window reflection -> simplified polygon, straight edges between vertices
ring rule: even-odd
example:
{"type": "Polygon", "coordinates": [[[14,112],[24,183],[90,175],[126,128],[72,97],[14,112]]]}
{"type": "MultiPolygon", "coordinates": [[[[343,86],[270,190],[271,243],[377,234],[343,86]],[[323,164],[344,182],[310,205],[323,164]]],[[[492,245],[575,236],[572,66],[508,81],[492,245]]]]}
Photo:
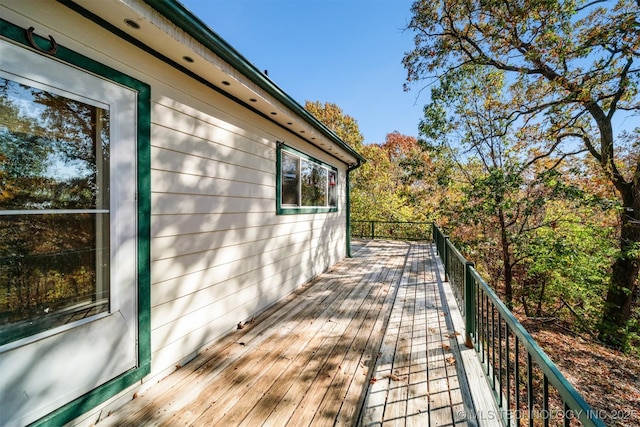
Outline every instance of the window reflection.
{"type": "Polygon", "coordinates": [[[108,207],[108,192],[109,116],[106,110],[9,80],[0,77],[0,186],[1,190],[0,209],[92,209],[108,207]]]}
{"type": "MultiPolygon", "coordinates": [[[[286,208],[330,208],[332,209],[315,210],[315,212],[329,212],[337,210],[337,199],[338,195],[337,186],[337,169],[312,158],[296,153],[293,149],[284,151],[283,147],[278,147],[278,157],[280,161],[280,198],[277,205],[286,208]]],[[[297,213],[296,211],[290,210],[283,213],[297,213]]],[[[298,212],[310,211],[302,209],[298,212]]]]}
{"type": "Polygon", "coordinates": [[[318,164],[303,160],[302,163],[301,182],[302,202],[302,206],[326,206],[326,198],[327,170],[318,164]]]}
{"type": "Polygon", "coordinates": [[[109,111],[102,108],[0,77],[0,345],[54,327],[108,310],[109,301],[109,111]]]}
{"type": "Polygon", "coordinates": [[[328,174],[329,179],[328,182],[328,202],[329,206],[337,206],[337,173],[334,171],[329,171],[328,174]]]}
{"type": "Polygon", "coordinates": [[[282,152],[282,205],[290,205],[299,206],[299,193],[298,184],[300,172],[299,171],[299,158],[282,152]]]}

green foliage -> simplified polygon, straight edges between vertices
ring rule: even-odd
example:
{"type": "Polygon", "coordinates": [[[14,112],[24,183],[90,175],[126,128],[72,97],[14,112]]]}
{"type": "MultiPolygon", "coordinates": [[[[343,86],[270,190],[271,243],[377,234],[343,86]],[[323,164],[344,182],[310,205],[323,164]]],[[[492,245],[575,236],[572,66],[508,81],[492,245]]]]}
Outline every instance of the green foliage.
{"type": "Polygon", "coordinates": [[[553,198],[563,193],[574,200],[584,197],[578,192],[586,190],[602,201],[604,192],[587,184],[571,187],[548,175],[544,185],[530,185],[545,179],[545,170],[554,170],[573,155],[586,151],[600,170],[591,175],[605,178],[615,190],[619,208],[618,236],[621,252],[612,265],[607,301],[602,314],[603,323],[614,322],[614,333],[603,331],[602,337],[615,344],[623,339],[616,331],[624,331],[632,313],[629,307],[638,288],[640,257],[640,170],[637,130],[624,134],[615,127],[619,116],[640,111],[640,70],[637,66],[640,43],[640,3],[636,0],[618,0],[613,2],[548,0],[512,2],[462,0],[417,0],[412,7],[413,17],[408,27],[415,31],[415,49],[405,55],[403,62],[408,72],[407,84],[425,80],[436,83],[419,129],[432,145],[438,146],[454,132],[457,140],[474,148],[477,156],[487,167],[487,176],[474,177],[468,197],[477,201],[476,208],[485,213],[497,210],[500,223],[505,282],[512,266],[511,258],[522,231],[543,220],[544,201],[533,195],[543,186],[553,198]],[[525,197],[519,196],[510,177],[522,176],[525,197]],[[481,199],[483,189],[487,191],[488,201],[481,199]],[[508,159],[509,163],[499,163],[495,159],[508,159]],[[533,197],[537,202],[521,204],[533,197]]]}
{"type": "Polygon", "coordinates": [[[413,219],[413,210],[406,197],[398,191],[398,179],[394,175],[394,166],[386,151],[377,145],[367,145],[362,149],[362,154],[368,161],[353,174],[352,182],[351,203],[352,218],[362,220],[404,221],[413,219]]]}
{"type": "Polygon", "coordinates": [[[535,230],[517,248],[517,256],[523,259],[521,299],[526,312],[539,317],[558,316],[584,330],[593,331],[598,323],[602,312],[608,281],[609,270],[614,253],[615,235],[611,227],[602,227],[591,220],[600,214],[587,207],[577,208],[563,201],[557,201],[547,208],[546,225],[535,230]]]}
{"type": "Polygon", "coordinates": [[[427,149],[415,138],[393,132],[388,134],[384,144],[371,144],[364,147],[362,153],[369,161],[353,174],[352,205],[352,218],[360,220],[405,221],[433,221],[439,217],[443,202],[446,198],[446,183],[450,165],[444,166],[440,159],[427,149]]]}

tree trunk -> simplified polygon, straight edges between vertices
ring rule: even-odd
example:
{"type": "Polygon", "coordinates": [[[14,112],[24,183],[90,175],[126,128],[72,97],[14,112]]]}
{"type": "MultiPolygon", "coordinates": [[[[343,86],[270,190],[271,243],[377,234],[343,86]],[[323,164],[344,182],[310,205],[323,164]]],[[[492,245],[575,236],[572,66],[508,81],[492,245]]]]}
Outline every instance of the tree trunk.
{"type": "Polygon", "coordinates": [[[542,317],[542,310],[544,298],[546,287],[547,281],[546,279],[542,279],[541,290],[540,288],[539,296],[537,304],[536,313],[537,317],[542,317]]]}
{"type": "Polygon", "coordinates": [[[627,344],[627,325],[632,313],[634,297],[638,284],[640,267],[640,184],[630,186],[629,191],[622,194],[623,204],[623,210],[621,214],[620,246],[621,252],[612,267],[611,279],[606,298],[606,302],[600,329],[600,339],[606,343],[624,349],[627,344]]]}
{"type": "Polygon", "coordinates": [[[513,304],[513,273],[510,252],[510,246],[508,238],[505,217],[503,210],[499,208],[498,213],[500,226],[500,230],[502,251],[502,259],[504,272],[505,288],[505,302],[508,308],[512,310],[513,304]]]}

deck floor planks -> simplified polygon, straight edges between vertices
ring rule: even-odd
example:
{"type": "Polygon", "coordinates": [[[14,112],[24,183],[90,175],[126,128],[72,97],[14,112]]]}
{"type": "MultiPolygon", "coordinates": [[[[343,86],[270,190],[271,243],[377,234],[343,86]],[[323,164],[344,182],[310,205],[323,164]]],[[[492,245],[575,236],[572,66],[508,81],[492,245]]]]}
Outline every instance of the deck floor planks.
{"type": "MultiPolygon", "coordinates": [[[[286,360],[289,356],[280,354],[284,351],[291,350],[290,346],[295,342],[303,344],[309,340],[310,334],[318,331],[318,323],[327,318],[331,324],[331,318],[340,313],[342,301],[359,288],[341,287],[320,304],[314,304],[313,299],[308,299],[310,306],[307,310],[302,310],[281,320],[280,325],[290,325],[283,335],[278,334],[279,329],[273,329],[268,332],[268,339],[270,343],[267,348],[263,346],[255,347],[248,342],[250,351],[262,352],[269,355],[269,361],[258,360],[252,367],[245,364],[234,366],[232,371],[228,369],[229,377],[225,383],[236,378],[250,378],[245,382],[234,380],[230,387],[218,388],[214,396],[208,396],[208,402],[204,401],[194,409],[194,417],[187,419],[180,417],[167,423],[166,425],[186,424],[193,423],[200,425],[213,425],[221,421],[237,403],[243,409],[247,403],[255,403],[260,394],[261,386],[254,387],[265,372],[269,372],[269,368],[278,361],[286,360]],[[244,395],[250,392],[251,396],[243,399],[244,395]],[[236,383],[244,387],[239,388],[236,383]],[[301,325],[304,321],[306,325],[301,325]]],[[[368,268],[363,262],[353,270],[363,272],[368,268]]],[[[246,362],[251,357],[243,357],[239,362],[246,362]]],[[[345,285],[337,277],[336,282],[345,285]]],[[[264,380],[262,386],[267,385],[268,380],[264,380]]],[[[280,367],[284,369],[281,362],[276,369],[280,367]]]]}
{"type": "Polygon", "coordinates": [[[457,341],[450,342],[455,335],[447,326],[447,313],[441,301],[440,283],[437,279],[434,269],[434,254],[431,249],[432,245],[416,243],[412,247],[394,309],[382,348],[376,375],[391,373],[393,379],[381,384],[377,383],[370,388],[363,414],[362,425],[368,426],[379,425],[433,426],[444,425],[465,425],[464,414],[458,407],[462,395],[459,391],[459,383],[449,375],[456,372],[455,358],[450,345],[457,345],[457,341]],[[407,384],[399,384],[394,380],[405,380],[407,384]],[[383,398],[386,384],[386,399],[383,398]]]}
{"type": "Polygon", "coordinates": [[[340,425],[467,426],[464,416],[470,408],[466,381],[457,381],[459,353],[453,351],[459,340],[447,316],[448,308],[438,273],[442,267],[436,259],[432,243],[416,243],[372,241],[355,253],[354,258],[346,259],[256,317],[256,322],[221,339],[190,362],[102,421],[97,425],[223,425],[227,426],[340,425]]]}
{"type": "Polygon", "coordinates": [[[428,366],[429,374],[430,406],[431,426],[447,426],[453,424],[453,413],[446,365],[455,363],[448,336],[449,332],[445,322],[448,311],[443,306],[435,277],[429,275],[430,280],[426,282],[429,301],[432,308],[427,319],[427,326],[435,332],[431,336],[432,340],[428,345],[428,353],[432,356],[428,366]]]}
{"type": "MultiPolygon", "coordinates": [[[[315,280],[302,288],[291,297],[260,314],[257,324],[234,332],[207,350],[187,365],[179,369],[144,393],[140,398],[133,400],[129,405],[131,409],[125,418],[117,420],[113,425],[123,426],[156,425],[152,420],[157,417],[160,422],[175,421],[174,416],[177,412],[179,418],[183,418],[198,409],[198,399],[205,390],[210,387],[210,383],[230,369],[231,365],[249,352],[249,346],[238,345],[249,342],[254,346],[258,346],[268,339],[273,339],[274,327],[280,323],[281,327],[287,324],[280,322],[288,317],[293,318],[310,307],[317,307],[329,304],[343,292],[349,292],[334,278],[327,280],[315,280]],[[309,299],[307,289],[314,289],[314,297],[309,299]],[[292,305],[288,303],[297,296],[299,303],[292,305]],[[189,404],[188,410],[183,408],[189,404]]],[[[109,417],[114,420],[118,417],[109,417]]]]}
{"type": "Polygon", "coordinates": [[[338,415],[335,419],[335,424],[352,425],[356,422],[369,378],[369,373],[375,362],[382,341],[384,326],[394,302],[396,285],[404,267],[404,257],[397,253],[390,265],[390,270],[381,283],[383,292],[379,297],[377,302],[369,306],[369,314],[356,334],[350,356],[345,358],[343,365],[343,372],[346,376],[341,383],[340,388],[335,390],[324,399],[319,412],[332,412],[324,407],[339,406],[338,415]]]}
{"type": "Polygon", "coordinates": [[[430,399],[428,386],[427,355],[427,303],[425,291],[425,260],[423,252],[418,246],[412,252],[417,261],[414,286],[415,294],[412,341],[411,363],[409,377],[409,394],[407,404],[406,426],[428,426],[429,420],[429,405],[430,399]]]}
{"type": "MultiPolygon", "coordinates": [[[[255,400],[247,399],[235,406],[221,417],[217,418],[220,411],[213,406],[206,412],[210,415],[215,414],[214,417],[209,416],[205,416],[198,419],[198,423],[204,425],[214,425],[215,421],[222,425],[238,425],[253,408],[256,404],[255,400]]],[[[362,308],[357,309],[355,317],[349,314],[355,307],[348,307],[342,302],[335,313],[327,318],[327,323],[332,323],[338,325],[330,330],[328,336],[332,334],[344,337],[344,330],[340,327],[345,325],[345,329],[351,328],[357,328],[360,315],[362,308]]],[[[353,288],[356,292],[351,293],[342,301],[347,301],[351,299],[362,304],[370,298],[370,294],[378,290],[372,287],[358,286],[353,288]]],[[[275,379],[265,378],[262,376],[255,387],[251,389],[252,396],[257,397],[261,400],[268,391],[275,384],[275,379]]],[[[313,330],[309,327],[296,341],[302,342],[307,349],[307,355],[306,360],[310,360],[319,346],[311,344],[307,347],[306,342],[309,342],[304,335],[309,332],[315,336],[320,334],[313,334],[313,330]]],[[[286,374],[287,378],[294,378],[297,376],[295,372],[289,371],[285,371],[287,366],[283,366],[276,369],[275,373],[286,374]]],[[[319,336],[322,338],[324,334],[319,336]]]]}
{"type": "MultiPolygon", "coordinates": [[[[366,320],[366,316],[377,307],[377,298],[372,298],[365,307],[361,304],[357,314],[358,320],[350,322],[351,326],[346,329],[339,345],[334,348],[327,364],[323,367],[289,420],[292,425],[302,425],[311,424],[320,425],[333,424],[337,415],[333,408],[327,408],[327,404],[323,404],[325,398],[336,397],[340,406],[343,398],[340,393],[341,386],[345,380],[348,372],[347,357],[360,328],[361,323],[366,320]]],[[[381,285],[389,271],[388,264],[394,264],[393,259],[397,262],[404,259],[404,254],[390,255],[382,264],[382,269],[363,283],[367,287],[375,286],[379,292],[385,288],[381,285]]],[[[383,298],[387,294],[382,294],[383,298]]]]}
{"type": "MultiPolygon", "coordinates": [[[[271,426],[281,426],[288,422],[294,412],[301,403],[305,396],[311,392],[311,388],[318,376],[316,373],[320,373],[326,364],[326,361],[333,352],[333,346],[322,346],[317,355],[310,363],[305,372],[312,372],[300,381],[295,381],[283,399],[276,406],[264,425],[271,426]]],[[[337,343],[343,337],[336,335],[330,338],[337,343]]],[[[389,292],[389,287],[386,287],[384,291],[389,292]]]]}
{"type": "Polygon", "coordinates": [[[407,260],[407,266],[399,287],[396,304],[400,307],[395,319],[398,323],[398,328],[392,331],[398,335],[392,366],[392,370],[384,380],[389,383],[389,390],[386,407],[384,412],[383,423],[392,426],[404,426],[407,409],[407,402],[409,394],[408,385],[411,360],[413,325],[413,320],[415,305],[415,277],[416,261],[411,252],[407,260]]]}
{"type": "MultiPolygon", "coordinates": [[[[256,378],[250,374],[266,368],[277,361],[283,349],[299,336],[294,330],[298,323],[308,315],[315,315],[314,309],[324,306],[315,304],[310,299],[306,305],[289,312],[289,316],[276,323],[268,322],[255,332],[239,335],[234,345],[241,350],[230,354],[216,366],[217,359],[209,364],[210,367],[217,366],[214,370],[205,369],[205,375],[201,377],[191,378],[183,384],[182,390],[176,389],[172,394],[183,392],[181,400],[190,403],[188,410],[180,410],[176,408],[172,411],[172,415],[162,425],[175,425],[179,423],[188,423],[194,421],[215,402],[222,406],[221,396],[233,397],[229,393],[236,390],[241,385],[247,386],[256,378]],[[219,377],[221,386],[211,391],[209,383],[219,377]],[[267,351],[259,345],[268,340],[275,344],[267,351]],[[250,379],[243,384],[243,378],[250,379]],[[303,310],[310,307],[311,311],[303,310]]],[[[334,291],[323,302],[328,303],[330,308],[335,295],[340,295],[334,291]]]]}

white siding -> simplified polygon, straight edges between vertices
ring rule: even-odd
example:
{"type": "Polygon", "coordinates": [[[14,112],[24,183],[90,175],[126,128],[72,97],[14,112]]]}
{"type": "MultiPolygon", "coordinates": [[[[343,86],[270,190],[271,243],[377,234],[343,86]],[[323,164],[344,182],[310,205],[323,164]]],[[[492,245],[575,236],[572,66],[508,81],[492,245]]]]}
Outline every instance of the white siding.
{"type": "Polygon", "coordinates": [[[184,103],[152,90],[155,95],[152,113],[152,300],[152,371],[161,372],[194,353],[213,339],[234,329],[238,322],[246,320],[345,256],[344,165],[246,109],[235,117],[220,111],[234,107],[230,101],[192,81],[181,79],[184,86],[174,85],[184,103]],[[341,196],[339,213],[276,216],[276,143],[282,140],[304,152],[340,168],[341,196]],[[191,97],[207,96],[207,103],[198,103],[200,110],[188,106],[191,97]]]}
{"type": "Polygon", "coordinates": [[[345,185],[346,165],[255,113],[188,77],[156,58],[134,47],[56,2],[34,2],[28,15],[0,8],[3,18],[23,27],[35,26],[39,34],[52,34],[60,44],[149,84],[152,92],[151,119],[151,189],[152,193],[151,246],[151,313],[152,377],[165,374],[218,337],[233,330],[238,322],[246,320],[289,293],[345,256],[346,252],[345,185]],[[289,145],[339,169],[339,212],[326,214],[276,215],[276,141],[284,141],[289,145]]]}

